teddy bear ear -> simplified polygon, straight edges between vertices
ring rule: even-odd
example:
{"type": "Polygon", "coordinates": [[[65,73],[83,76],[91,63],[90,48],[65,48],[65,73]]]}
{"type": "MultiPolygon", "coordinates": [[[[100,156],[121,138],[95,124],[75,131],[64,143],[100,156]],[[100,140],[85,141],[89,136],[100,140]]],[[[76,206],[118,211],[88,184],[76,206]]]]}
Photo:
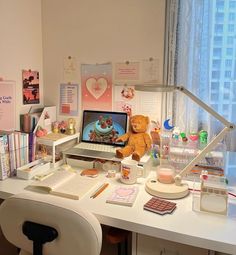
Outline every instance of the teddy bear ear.
{"type": "Polygon", "coordinates": [[[146,122],[148,125],[150,121],[148,116],[146,116],[146,122]]]}

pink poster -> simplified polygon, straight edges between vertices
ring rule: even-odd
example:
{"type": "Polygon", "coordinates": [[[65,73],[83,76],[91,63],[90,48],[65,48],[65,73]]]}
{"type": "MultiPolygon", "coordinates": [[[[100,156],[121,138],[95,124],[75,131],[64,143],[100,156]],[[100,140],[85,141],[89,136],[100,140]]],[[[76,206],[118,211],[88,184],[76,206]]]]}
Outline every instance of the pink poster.
{"type": "Polygon", "coordinates": [[[85,110],[112,110],[112,66],[110,62],[106,64],[82,64],[81,67],[82,94],[82,109],[85,110]]]}
{"type": "Polygon", "coordinates": [[[11,81],[0,81],[0,124],[1,130],[14,130],[15,128],[15,82],[11,81]]]}

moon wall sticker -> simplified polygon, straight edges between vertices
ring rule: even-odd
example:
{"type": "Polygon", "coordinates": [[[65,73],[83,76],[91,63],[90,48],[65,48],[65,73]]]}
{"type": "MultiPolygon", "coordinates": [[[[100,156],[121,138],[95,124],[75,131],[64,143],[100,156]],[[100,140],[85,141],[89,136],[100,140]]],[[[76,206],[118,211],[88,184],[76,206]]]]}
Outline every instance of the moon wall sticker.
{"type": "Polygon", "coordinates": [[[174,126],[171,126],[169,123],[170,119],[166,119],[168,120],[165,120],[163,126],[164,124],[164,128],[167,130],[170,130],[174,128],[174,126]]]}

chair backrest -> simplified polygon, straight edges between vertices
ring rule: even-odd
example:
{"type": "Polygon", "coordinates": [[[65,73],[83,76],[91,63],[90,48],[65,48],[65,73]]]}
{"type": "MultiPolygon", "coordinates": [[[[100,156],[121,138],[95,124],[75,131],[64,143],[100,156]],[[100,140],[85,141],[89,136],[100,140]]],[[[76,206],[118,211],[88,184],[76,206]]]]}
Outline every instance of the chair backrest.
{"type": "Polygon", "coordinates": [[[54,228],[58,233],[58,237],[51,242],[48,242],[43,245],[43,255],[85,255],[96,255],[100,254],[102,239],[102,232],[100,224],[95,216],[86,210],[81,208],[78,201],[63,198],[44,194],[38,194],[31,192],[33,193],[24,193],[13,196],[5,200],[0,207],[0,225],[7,240],[22,250],[26,254],[33,254],[33,243],[23,234],[22,229],[24,222],[28,221],[40,224],[54,228]]]}

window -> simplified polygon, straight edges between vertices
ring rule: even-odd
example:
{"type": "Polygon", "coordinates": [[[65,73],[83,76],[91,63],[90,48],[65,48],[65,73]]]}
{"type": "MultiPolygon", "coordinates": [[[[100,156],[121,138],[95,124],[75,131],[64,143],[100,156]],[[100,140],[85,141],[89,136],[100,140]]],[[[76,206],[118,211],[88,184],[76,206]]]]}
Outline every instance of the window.
{"type": "Polygon", "coordinates": [[[233,34],[234,30],[234,25],[233,24],[229,24],[228,27],[228,32],[232,32],[233,34]]]}
{"type": "MultiPolygon", "coordinates": [[[[221,115],[226,117],[228,121],[236,122],[235,116],[236,110],[236,20],[236,0],[179,0],[178,11],[178,19],[177,23],[175,65],[175,78],[176,84],[184,84],[189,90],[197,95],[205,102],[213,107],[221,115]]],[[[181,125],[190,128],[195,125],[201,125],[202,128],[208,130],[212,134],[218,132],[217,121],[213,120],[201,112],[188,106],[183,115],[183,104],[176,103],[175,112],[176,110],[176,119],[182,117],[181,125]],[[187,119],[192,119],[189,124],[187,119]]],[[[236,150],[236,133],[235,131],[230,134],[226,147],[230,150],[236,150]]]]}
{"type": "Polygon", "coordinates": [[[232,67],[232,59],[226,59],[225,62],[225,66],[228,67],[232,67]]]}
{"type": "MultiPolygon", "coordinates": [[[[229,93],[225,93],[223,97],[224,100],[229,100],[230,96],[229,93]]],[[[227,110],[229,107],[229,105],[227,105],[227,110]]],[[[224,109],[222,110],[226,111],[224,109]]],[[[224,108],[225,104],[223,107],[224,108]]]]}
{"type": "Polygon", "coordinates": [[[217,57],[221,57],[222,52],[221,48],[214,48],[213,51],[213,56],[217,57]]]}
{"type": "Polygon", "coordinates": [[[227,39],[227,44],[232,45],[234,42],[234,37],[232,36],[228,36],[227,39]]]}
{"type": "Polygon", "coordinates": [[[233,48],[228,48],[226,49],[226,53],[228,56],[232,56],[233,52],[233,48]]]}
{"type": "Polygon", "coordinates": [[[214,44],[217,46],[221,46],[223,41],[222,38],[224,37],[220,36],[215,36],[214,39],[214,44]]]}
{"type": "Polygon", "coordinates": [[[217,23],[223,23],[224,21],[224,13],[216,13],[216,15],[215,19],[217,23]]]}
{"type": "Polygon", "coordinates": [[[211,82],[211,89],[214,90],[218,91],[219,89],[219,82],[211,82]]]}
{"type": "Polygon", "coordinates": [[[224,82],[224,88],[226,89],[230,89],[230,82],[224,82]]]}
{"type": "Polygon", "coordinates": [[[224,8],[224,0],[217,0],[216,3],[216,9],[219,10],[223,10],[224,8]]]}
{"type": "Polygon", "coordinates": [[[235,17],[236,17],[235,13],[229,13],[229,22],[234,22],[235,21],[235,17]]]}
{"type": "Polygon", "coordinates": [[[223,25],[221,24],[215,24],[215,31],[218,35],[218,33],[223,33],[223,25]]]}
{"type": "Polygon", "coordinates": [[[227,78],[231,78],[231,71],[225,71],[225,77],[227,78]]]}
{"type": "Polygon", "coordinates": [[[236,7],[236,1],[233,1],[233,0],[229,2],[229,8],[231,9],[235,9],[236,7]]]}

